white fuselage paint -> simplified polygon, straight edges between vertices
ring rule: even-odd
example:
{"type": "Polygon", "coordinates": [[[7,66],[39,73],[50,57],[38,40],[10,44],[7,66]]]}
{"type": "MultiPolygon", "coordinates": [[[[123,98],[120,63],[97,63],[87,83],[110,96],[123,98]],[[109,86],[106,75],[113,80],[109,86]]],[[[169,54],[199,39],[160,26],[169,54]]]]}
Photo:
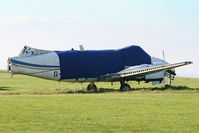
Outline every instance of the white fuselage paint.
{"type": "Polygon", "coordinates": [[[56,52],[50,52],[50,53],[38,55],[31,56],[25,57],[16,57],[12,58],[13,60],[30,64],[38,65],[40,66],[36,67],[31,65],[25,65],[12,62],[11,69],[12,73],[15,74],[24,74],[32,76],[40,77],[42,78],[56,80],[60,80],[60,68],[58,67],[55,68],[51,67],[38,67],[41,66],[60,66],[59,58],[56,52]]]}

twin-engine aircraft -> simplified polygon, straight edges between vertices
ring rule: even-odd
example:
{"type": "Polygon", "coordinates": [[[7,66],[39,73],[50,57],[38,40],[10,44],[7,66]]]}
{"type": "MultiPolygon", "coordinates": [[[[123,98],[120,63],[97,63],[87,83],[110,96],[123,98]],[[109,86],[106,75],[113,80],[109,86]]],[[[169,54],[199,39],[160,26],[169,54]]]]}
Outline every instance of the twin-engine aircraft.
{"type": "Polygon", "coordinates": [[[113,82],[116,81],[120,81],[121,85],[120,90],[125,91],[130,90],[130,86],[125,82],[133,80],[138,82],[142,81],[149,82],[151,81],[153,85],[164,83],[166,75],[169,79],[169,85],[171,85],[171,82],[176,74],[174,68],[184,66],[192,63],[191,61],[187,61],[178,63],[171,64],[161,59],[151,56],[145,52],[142,48],[138,46],[133,45],[124,48],[113,50],[84,50],[83,46],[80,46],[80,50],[73,50],[75,49],[64,51],[52,51],[37,49],[27,46],[24,47],[19,56],[13,57],[8,59],[8,70],[13,74],[21,74],[39,77],[42,78],[60,81],[83,82],[89,82],[91,83],[87,86],[87,90],[98,90],[94,82],[103,81],[113,82]]]}

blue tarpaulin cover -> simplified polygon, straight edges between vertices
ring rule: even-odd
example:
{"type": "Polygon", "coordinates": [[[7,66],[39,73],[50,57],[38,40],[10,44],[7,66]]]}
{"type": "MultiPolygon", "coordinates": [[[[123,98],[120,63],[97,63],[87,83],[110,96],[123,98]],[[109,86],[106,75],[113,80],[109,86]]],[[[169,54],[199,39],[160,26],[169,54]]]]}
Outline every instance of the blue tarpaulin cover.
{"type": "Polygon", "coordinates": [[[141,47],[133,45],[121,49],[113,50],[93,50],[79,51],[75,50],[61,51],[56,51],[59,57],[60,63],[61,75],[61,79],[68,79],[87,78],[94,78],[108,74],[115,73],[125,69],[125,66],[133,66],[143,64],[151,64],[151,58],[141,47]]]}

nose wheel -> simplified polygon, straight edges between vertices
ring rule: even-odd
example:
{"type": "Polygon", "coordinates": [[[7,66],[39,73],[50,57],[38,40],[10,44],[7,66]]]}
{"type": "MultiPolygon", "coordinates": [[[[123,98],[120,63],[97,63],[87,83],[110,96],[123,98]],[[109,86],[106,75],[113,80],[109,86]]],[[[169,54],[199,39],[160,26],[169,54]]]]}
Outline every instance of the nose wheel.
{"type": "Polygon", "coordinates": [[[131,88],[129,84],[125,83],[124,81],[120,81],[121,86],[120,87],[120,91],[130,91],[131,88]]]}

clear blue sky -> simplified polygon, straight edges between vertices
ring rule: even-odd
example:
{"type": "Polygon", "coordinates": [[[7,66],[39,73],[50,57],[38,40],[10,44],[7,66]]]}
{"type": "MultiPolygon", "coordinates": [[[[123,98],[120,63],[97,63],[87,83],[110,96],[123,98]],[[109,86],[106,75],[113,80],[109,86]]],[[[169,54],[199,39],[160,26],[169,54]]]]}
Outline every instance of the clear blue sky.
{"type": "Polygon", "coordinates": [[[37,48],[53,50],[66,50],[72,48],[78,49],[78,44],[83,44],[86,49],[111,49],[120,48],[129,45],[138,45],[151,55],[162,58],[162,50],[165,50],[166,60],[172,63],[181,61],[190,60],[195,64],[177,69],[178,76],[199,77],[198,67],[199,68],[199,14],[199,0],[0,0],[0,65],[0,69],[6,69],[7,58],[18,55],[25,44],[37,48]]]}

